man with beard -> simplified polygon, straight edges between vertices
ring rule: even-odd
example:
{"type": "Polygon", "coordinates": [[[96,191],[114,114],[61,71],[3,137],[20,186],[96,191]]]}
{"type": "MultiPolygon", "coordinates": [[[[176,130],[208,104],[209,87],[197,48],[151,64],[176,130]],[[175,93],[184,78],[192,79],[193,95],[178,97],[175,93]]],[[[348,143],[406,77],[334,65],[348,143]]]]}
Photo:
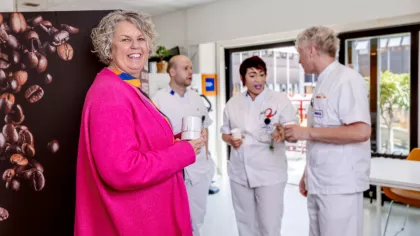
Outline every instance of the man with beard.
{"type": "MultiPolygon", "coordinates": [[[[172,125],[173,130],[177,138],[181,138],[180,135],[182,127],[182,117],[193,116],[202,118],[202,127],[208,136],[208,128],[213,122],[210,118],[206,107],[200,95],[188,88],[192,82],[192,62],[186,56],[180,55],[172,57],[169,61],[167,71],[170,77],[170,82],[168,87],[157,92],[152,99],[156,105],[169,119],[172,125]]],[[[203,223],[206,210],[207,198],[212,178],[214,174],[215,164],[208,152],[208,145],[205,145],[197,155],[195,163],[185,168],[184,175],[188,195],[193,227],[194,236],[200,236],[200,228],[203,223]]]]}

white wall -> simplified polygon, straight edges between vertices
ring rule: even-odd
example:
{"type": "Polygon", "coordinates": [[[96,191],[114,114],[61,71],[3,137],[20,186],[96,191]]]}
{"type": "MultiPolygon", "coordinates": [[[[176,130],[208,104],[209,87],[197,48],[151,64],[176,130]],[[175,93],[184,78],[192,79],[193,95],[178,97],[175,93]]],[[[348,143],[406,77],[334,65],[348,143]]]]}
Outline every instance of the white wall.
{"type": "Polygon", "coordinates": [[[320,0],[316,1],[310,0],[287,1],[271,0],[232,0],[228,1],[218,1],[212,4],[204,5],[173,13],[152,18],[160,35],[159,42],[171,44],[195,45],[200,43],[213,42],[233,39],[302,29],[314,24],[330,25],[343,24],[405,15],[420,13],[420,0],[414,0],[320,0]]]}
{"type": "Polygon", "coordinates": [[[167,14],[162,17],[153,17],[153,23],[155,24],[158,35],[157,43],[166,46],[167,48],[171,48],[175,46],[181,46],[186,45],[187,28],[185,11],[178,11],[173,13],[167,14]]]}
{"type": "Polygon", "coordinates": [[[14,5],[14,0],[0,0],[1,1],[0,6],[0,12],[12,12],[14,11],[15,3],[14,5]]]}
{"type": "MultiPolygon", "coordinates": [[[[217,97],[215,96],[208,96],[209,101],[212,103],[212,107],[213,111],[209,114],[211,119],[213,120],[213,124],[209,128],[209,149],[212,153],[212,156],[218,167],[218,172],[221,173],[222,169],[220,168],[222,164],[222,160],[219,151],[218,151],[220,147],[218,146],[220,142],[219,130],[219,126],[217,120],[218,116],[217,97]]],[[[200,74],[216,74],[217,70],[216,63],[216,43],[209,43],[205,44],[199,44],[197,53],[198,61],[198,70],[200,74]]]]}

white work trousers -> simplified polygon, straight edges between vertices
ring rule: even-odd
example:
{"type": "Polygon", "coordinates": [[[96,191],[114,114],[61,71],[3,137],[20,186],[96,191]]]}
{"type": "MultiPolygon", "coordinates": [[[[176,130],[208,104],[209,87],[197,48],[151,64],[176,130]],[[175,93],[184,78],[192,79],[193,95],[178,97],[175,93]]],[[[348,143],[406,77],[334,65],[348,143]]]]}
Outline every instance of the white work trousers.
{"type": "Polygon", "coordinates": [[[253,188],[241,185],[232,181],[230,181],[231,186],[232,198],[239,234],[239,236],[281,236],[281,227],[283,212],[284,191],[286,184],[285,182],[273,185],[253,188]]]}
{"type": "Polygon", "coordinates": [[[193,234],[195,236],[200,236],[200,229],[204,221],[207,205],[207,199],[209,192],[209,188],[211,184],[212,176],[208,174],[203,176],[199,182],[193,185],[186,183],[186,187],[188,195],[189,204],[191,219],[192,220],[193,234]]]}
{"type": "Polygon", "coordinates": [[[310,231],[309,236],[363,236],[363,193],[357,193],[353,194],[329,195],[317,195],[309,194],[307,198],[310,224],[310,231]]]}

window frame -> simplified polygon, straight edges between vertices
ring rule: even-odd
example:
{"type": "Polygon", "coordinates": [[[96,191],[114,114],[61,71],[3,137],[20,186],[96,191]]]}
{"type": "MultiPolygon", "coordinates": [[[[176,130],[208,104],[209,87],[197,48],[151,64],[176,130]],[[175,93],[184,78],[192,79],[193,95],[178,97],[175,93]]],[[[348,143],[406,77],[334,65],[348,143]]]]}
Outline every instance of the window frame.
{"type": "MultiPolygon", "coordinates": [[[[345,32],[338,34],[340,40],[339,61],[340,63],[345,64],[346,60],[346,40],[349,40],[358,38],[377,37],[394,34],[410,33],[411,42],[410,49],[410,110],[409,108],[410,116],[410,122],[409,126],[410,138],[409,136],[410,144],[410,151],[414,148],[418,147],[418,136],[419,132],[418,127],[419,110],[418,106],[419,78],[419,45],[420,23],[414,24],[392,27],[377,28],[368,30],[353,31],[345,32]]],[[[371,76],[373,71],[371,66],[371,76]]],[[[377,75],[377,71],[372,74],[377,75]]]]}

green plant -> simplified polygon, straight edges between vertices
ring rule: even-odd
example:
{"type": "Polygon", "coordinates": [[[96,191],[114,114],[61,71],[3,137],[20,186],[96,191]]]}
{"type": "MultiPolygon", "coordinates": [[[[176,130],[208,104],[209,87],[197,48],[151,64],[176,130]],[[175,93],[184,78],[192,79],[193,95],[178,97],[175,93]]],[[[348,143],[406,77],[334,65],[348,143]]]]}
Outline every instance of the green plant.
{"type": "Polygon", "coordinates": [[[169,50],[165,49],[167,48],[161,45],[160,45],[157,47],[156,54],[160,59],[162,62],[164,58],[169,56],[169,50]]]}
{"type": "MultiPolygon", "coordinates": [[[[384,120],[388,130],[388,138],[386,146],[386,152],[393,152],[393,130],[392,125],[395,121],[395,116],[394,109],[399,108],[405,110],[409,110],[410,86],[410,75],[406,73],[404,74],[395,74],[389,71],[384,71],[386,72],[381,73],[380,82],[380,99],[379,103],[380,109],[380,113],[383,120],[384,120]]],[[[369,88],[369,77],[365,77],[369,88]]]]}
{"type": "Polygon", "coordinates": [[[400,108],[406,110],[409,108],[410,74],[395,74],[391,72],[387,71],[381,74],[380,93],[380,101],[381,115],[384,120],[386,124],[388,129],[387,152],[392,152],[393,146],[393,132],[392,125],[395,118],[393,108],[400,108]]]}

